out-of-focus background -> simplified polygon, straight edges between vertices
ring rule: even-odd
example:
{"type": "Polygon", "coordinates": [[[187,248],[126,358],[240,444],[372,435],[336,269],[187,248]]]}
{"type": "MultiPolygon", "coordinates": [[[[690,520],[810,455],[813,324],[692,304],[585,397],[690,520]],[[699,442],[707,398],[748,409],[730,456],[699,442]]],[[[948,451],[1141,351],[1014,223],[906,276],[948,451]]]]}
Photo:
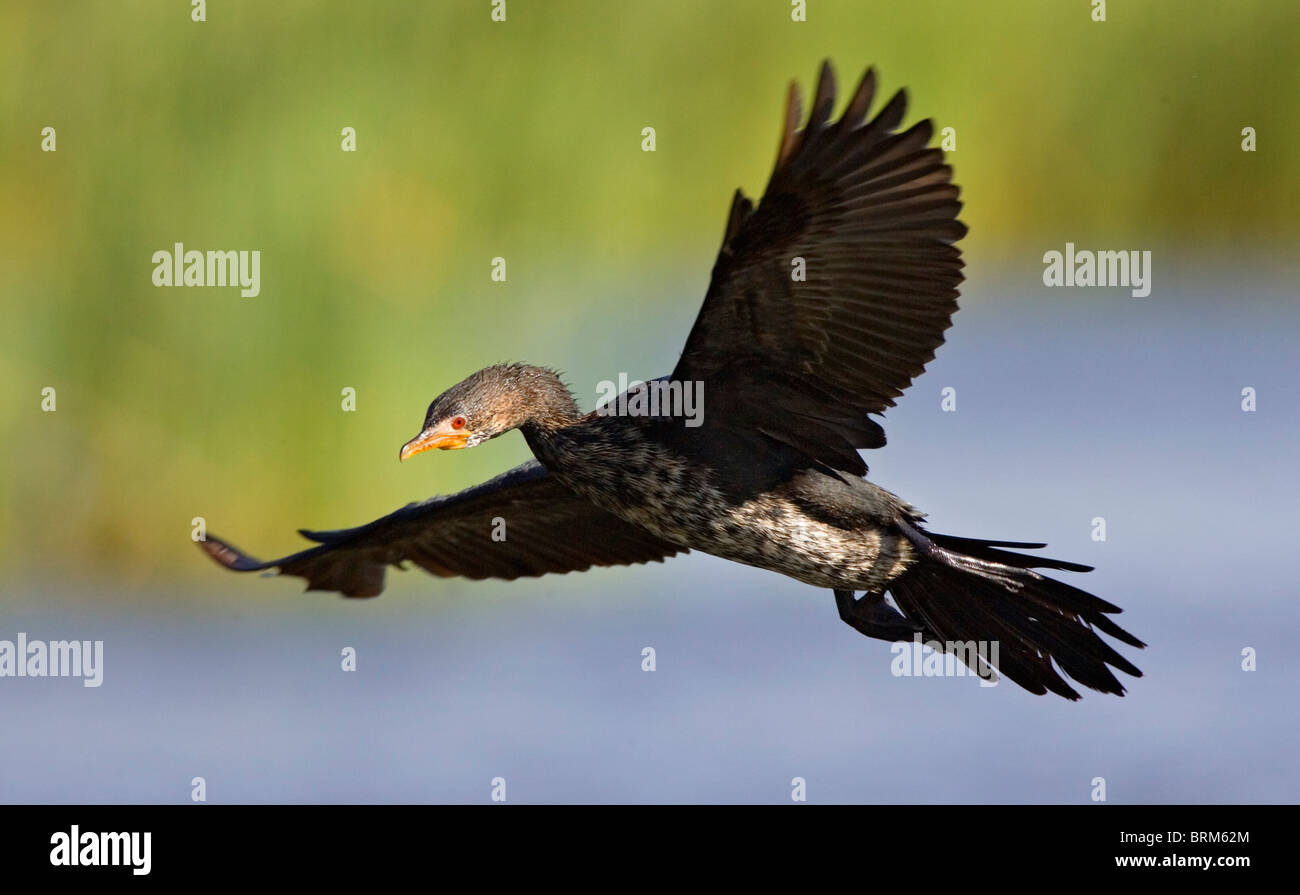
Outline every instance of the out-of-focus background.
{"type": "Polygon", "coordinates": [[[203,23],[182,3],[5,3],[0,16],[0,638],[104,640],[104,683],[0,677],[0,801],[189,801],[191,777],[205,776],[211,801],[486,801],[492,777],[506,777],[511,801],[783,801],[801,776],[813,801],[1087,801],[1102,776],[1111,801],[1295,801],[1300,798],[1295,552],[1297,391],[1300,74],[1294,63],[1300,8],[1289,2],[1107,4],[1107,22],[1093,22],[1089,3],[810,2],[805,23],[784,2],[508,2],[504,24],[483,3],[209,3],[203,23]],[[874,63],[885,93],[908,87],[909,117],[956,129],[953,163],[966,205],[964,306],[935,362],[885,421],[891,444],[868,457],[874,479],[929,511],[935,531],[1051,542],[1052,554],[1098,565],[1081,583],[1125,607],[1124,623],[1152,645],[1134,658],[1147,673],[1122,701],[1093,694],[1074,706],[971,680],[894,678],[887,645],[860,637],[837,619],[830,594],[708,557],[508,584],[443,581],[395,572],[382,599],[352,602],[217,570],[190,543],[192,519],[262,556],[299,549],[295,528],[355,525],[411,500],[471,485],[526,458],[521,437],[399,465],[395,457],[437,392],[489,362],[520,359],[562,368],[587,408],[601,379],[661,376],[671,368],[702,297],[733,189],[760,196],[775,153],[785,86],[793,76],[808,90],[823,57],[835,59],[844,92],[874,63]],[[1153,252],[1153,291],[1044,288],[1042,254],[1066,245],[1153,252]],[[262,291],[154,287],[152,255],[179,242],[197,250],[260,249],[262,291]],[[957,412],[940,411],[943,387],[957,389],[957,412]],[[657,649],[658,671],[641,671],[643,647],[657,649]],[[357,649],[357,672],[339,670],[346,646],[357,649]],[[355,127],[357,152],[341,151],[342,128],[355,127]],[[656,128],[656,152],[642,152],[642,128],[656,128]],[[56,129],[57,151],[40,151],[44,127],[56,129]],[[491,281],[494,257],[506,259],[507,282],[491,281]],[[1242,152],[1244,127],[1255,129],[1258,151],[1242,152]]]}

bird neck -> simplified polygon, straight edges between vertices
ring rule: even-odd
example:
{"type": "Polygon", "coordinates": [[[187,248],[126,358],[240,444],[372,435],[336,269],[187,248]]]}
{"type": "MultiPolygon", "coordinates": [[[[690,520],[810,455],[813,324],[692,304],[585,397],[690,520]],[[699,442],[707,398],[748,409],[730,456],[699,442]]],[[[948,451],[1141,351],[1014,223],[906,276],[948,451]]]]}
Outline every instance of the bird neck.
{"type": "Polygon", "coordinates": [[[581,420],[583,416],[574,397],[555,372],[540,367],[527,367],[522,370],[517,385],[526,414],[520,426],[525,432],[532,431],[542,432],[553,431],[573,424],[581,420]]]}

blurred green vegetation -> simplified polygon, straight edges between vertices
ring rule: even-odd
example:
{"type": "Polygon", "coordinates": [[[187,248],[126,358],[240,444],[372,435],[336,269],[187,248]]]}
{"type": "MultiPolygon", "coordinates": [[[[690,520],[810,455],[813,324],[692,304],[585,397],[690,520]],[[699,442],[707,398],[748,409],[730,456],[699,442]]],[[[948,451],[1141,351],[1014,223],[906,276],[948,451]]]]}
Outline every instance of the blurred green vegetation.
{"type": "Polygon", "coordinates": [[[298,548],[292,528],[357,524],[407,501],[469,485],[526,457],[521,438],[399,466],[395,454],[437,392],[488,362],[519,359],[565,368],[587,407],[599,377],[662,374],[671,366],[703,292],[733,188],[760,196],[775,150],[784,86],[794,76],[808,89],[821,58],[834,58],[845,91],[868,63],[878,66],[884,90],[910,88],[909,121],[928,116],[958,132],[954,164],[965,195],[970,275],[1001,257],[1093,239],[1112,247],[1161,246],[1230,259],[1242,252],[1290,252],[1296,237],[1300,6],[1293,2],[1109,2],[1107,23],[1092,23],[1087,0],[857,2],[809,0],[809,22],[792,24],[786,0],[611,2],[604,0],[508,0],[508,23],[491,23],[489,2],[208,2],[206,23],[191,22],[188,2],[9,2],[0,10],[0,439],[6,447],[0,497],[0,559],[7,577],[101,575],[151,588],[215,573],[188,544],[192,516],[262,556],[298,548]],[[151,254],[180,240],[189,248],[261,250],[262,295],[243,300],[234,289],[155,289],[151,254]],[[508,283],[489,282],[490,259],[507,258],[508,283]],[[1244,125],[1258,129],[1259,152],[1239,151],[1244,125]],[[640,151],[642,127],[657,128],[657,153],[640,151]],[[57,128],[57,153],[39,151],[44,126],[57,128]],[[356,127],[358,152],[340,151],[342,127],[356,127]],[[57,388],[57,413],[40,412],[43,387],[57,388]],[[357,412],[340,411],[342,388],[357,389],[357,412]]]}

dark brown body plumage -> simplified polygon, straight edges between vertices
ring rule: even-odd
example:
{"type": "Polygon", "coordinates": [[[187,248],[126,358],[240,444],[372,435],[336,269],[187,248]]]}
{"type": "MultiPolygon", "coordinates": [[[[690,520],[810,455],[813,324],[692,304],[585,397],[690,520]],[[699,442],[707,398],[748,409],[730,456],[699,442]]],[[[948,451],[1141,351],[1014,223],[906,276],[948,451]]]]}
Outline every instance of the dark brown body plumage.
{"type": "Polygon", "coordinates": [[[792,449],[760,439],[746,439],[705,424],[692,430],[673,418],[655,419],[593,415],[581,424],[557,429],[524,428],[525,436],[535,455],[558,481],[601,507],[675,545],[781,573],[813,586],[881,592],[915,557],[906,539],[890,527],[900,513],[916,522],[923,516],[893,495],[858,477],[819,471],[792,449]]]}

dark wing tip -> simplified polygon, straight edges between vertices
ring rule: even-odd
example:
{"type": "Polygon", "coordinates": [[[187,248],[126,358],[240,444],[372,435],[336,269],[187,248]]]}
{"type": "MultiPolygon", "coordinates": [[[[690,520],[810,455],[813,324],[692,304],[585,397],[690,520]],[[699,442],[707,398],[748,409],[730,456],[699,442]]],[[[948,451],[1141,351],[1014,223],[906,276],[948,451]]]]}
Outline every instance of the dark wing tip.
{"type": "Polygon", "coordinates": [[[342,536],[349,533],[347,529],[339,530],[311,530],[303,528],[299,528],[296,532],[303,537],[317,543],[324,544],[338,539],[342,536]]]}
{"type": "Polygon", "coordinates": [[[886,133],[895,131],[901,124],[905,116],[908,104],[908,94],[906,88],[900,88],[875,117],[870,126],[886,133]]]}
{"type": "Polygon", "coordinates": [[[829,121],[835,103],[836,93],[836,81],[833,67],[829,59],[825,59],[822,64],[818,78],[818,82],[808,123],[806,129],[813,130],[824,128],[829,121]]]}
{"type": "Polygon", "coordinates": [[[209,535],[205,539],[197,542],[198,547],[220,565],[230,570],[242,572],[264,570],[271,565],[248,555],[219,539],[209,535]]]}
{"type": "Polygon", "coordinates": [[[874,67],[869,67],[864,74],[847,107],[841,118],[839,127],[851,130],[862,125],[865,119],[874,96],[876,84],[876,76],[874,67]]]}
{"type": "MultiPolygon", "coordinates": [[[[805,143],[809,134],[824,130],[829,124],[837,95],[835,71],[831,59],[823,59],[819,70],[817,84],[812,97],[812,106],[807,123],[801,129],[802,113],[802,99],[797,80],[792,80],[787,91],[786,111],[776,165],[778,171],[786,165],[805,143]]],[[[875,67],[869,67],[860,82],[838,124],[838,128],[854,129],[863,123],[875,91],[875,67]]],[[[901,100],[903,107],[899,112],[900,121],[906,106],[905,92],[900,90],[884,111],[889,113],[894,103],[901,100]]]]}
{"type": "Polygon", "coordinates": [[[800,121],[802,117],[802,101],[797,81],[792,80],[788,88],[785,118],[782,125],[782,133],[776,166],[777,170],[782,168],[794,154],[799,142],[798,137],[800,121]]]}
{"type": "Polygon", "coordinates": [[[753,211],[753,202],[738,188],[734,194],[724,233],[723,244],[724,251],[736,235],[745,221],[753,211]]]}

